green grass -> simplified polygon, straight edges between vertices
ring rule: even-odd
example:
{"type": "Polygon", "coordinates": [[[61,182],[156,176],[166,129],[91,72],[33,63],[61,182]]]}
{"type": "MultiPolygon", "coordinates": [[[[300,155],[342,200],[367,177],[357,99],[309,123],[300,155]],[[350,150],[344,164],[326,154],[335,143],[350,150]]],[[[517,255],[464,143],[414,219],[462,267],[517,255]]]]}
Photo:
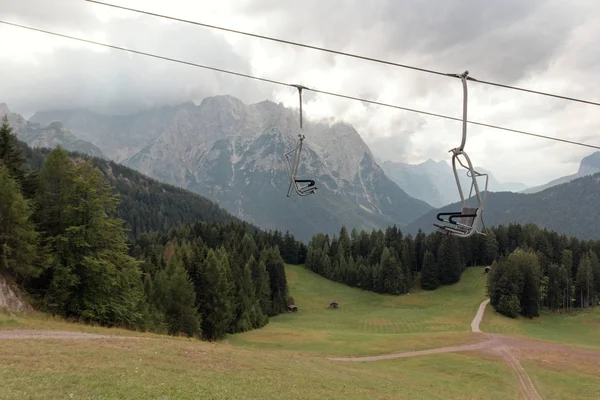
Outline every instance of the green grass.
{"type": "Polygon", "coordinates": [[[232,345],[265,349],[282,349],[322,354],[343,355],[361,355],[389,353],[395,351],[420,349],[473,342],[476,336],[470,333],[470,324],[480,304],[485,298],[485,283],[487,275],[482,275],[483,267],[468,268],[463,274],[460,283],[433,291],[420,291],[403,296],[383,295],[361,290],[327,280],[301,266],[286,266],[286,272],[291,294],[299,307],[299,312],[284,314],[273,318],[265,328],[231,336],[228,340],[232,345]],[[339,302],[340,308],[336,310],[327,308],[332,300],[339,302]]]}
{"type": "Polygon", "coordinates": [[[498,359],[483,360],[472,354],[447,354],[373,363],[346,363],[329,361],[321,357],[308,357],[280,351],[259,351],[194,341],[165,339],[161,340],[106,340],[94,341],[22,340],[12,341],[10,346],[0,346],[0,381],[2,385],[0,399],[186,399],[367,399],[510,399],[519,399],[511,372],[498,359]]]}
{"type": "Polygon", "coordinates": [[[14,329],[55,330],[71,331],[102,334],[107,335],[130,336],[138,336],[159,338],[164,336],[151,333],[144,333],[118,328],[107,328],[88,324],[84,324],[68,321],[60,317],[54,317],[50,315],[38,312],[27,313],[25,314],[10,312],[0,308],[0,330],[14,329]]]}
{"type": "Polygon", "coordinates": [[[524,368],[530,376],[540,395],[545,400],[582,399],[600,399],[600,377],[598,374],[598,367],[588,366],[584,368],[573,365],[558,367],[546,365],[536,361],[528,361],[522,363],[524,368]]]}
{"type": "Polygon", "coordinates": [[[540,317],[532,319],[522,318],[510,319],[496,312],[489,304],[485,312],[483,320],[480,326],[482,331],[515,335],[555,342],[563,344],[580,346],[595,349],[600,349],[600,308],[581,311],[576,311],[566,314],[551,313],[542,311],[540,317]]]}
{"type": "MultiPolygon", "coordinates": [[[[277,316],[263,329],[232,335],[222,342],[214,343],[77,324],[38,314],[27,316],[0,312],[0,329],[58,329],[128,336],[141,335],[139,339],[60,340],[22,340],[0,341],[0,399],[84,398],[89,399],[351,399],[520,399],[516,377],[503,361],[494,355],[474,352],[440,354],[367,363],[355,363],[326,360],[328,355],[371,355],[452,345],[480,340],[480,335],[470,333],[470,323],[485,295],[486,276],[479,267],[467,269],[458,284],[431,292],[421,291],[401,296],[381,295],[352,288],[329,281],[299,266],[287,266],[286,270],[291,293],[299,307],[299,312],[277,316]],[[326,308],[331,300],[339,301],[341,309],[333,310],[326,308]]],[[[523,361],[525,367],[544,399],[597,398],[599,366],[560,355],[544,355],[540,359],[523,361]]],[[[535,321],[509,319],[498,315],[488,306],[482,327],[483,331],[512,333],[549,340],[591,346],[598,343],[598,312],[567,316],[544,315],[535,321]]]]}

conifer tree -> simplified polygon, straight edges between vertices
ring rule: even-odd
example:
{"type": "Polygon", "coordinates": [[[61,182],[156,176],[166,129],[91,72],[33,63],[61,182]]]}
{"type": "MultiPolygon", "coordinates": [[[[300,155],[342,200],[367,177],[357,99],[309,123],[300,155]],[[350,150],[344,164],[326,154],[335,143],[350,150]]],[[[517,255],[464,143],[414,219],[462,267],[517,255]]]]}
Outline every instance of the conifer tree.
{"type": "Polygon", "coordinates": [[[451,235],[447,235],[442,238],[439,250],[439,254],[437,262],[438,266],[438,270],[440,273],[439,280],[442,285],[450,285],[460,281],[462,270],[462,266],[458,246],[457,239],[451,235]]]}
{"type": "Polygon", "coordinates": [[[227,281],[226,267],[219,258],[212,248],[207,252],[206,265],[204,271],[202,292],[198,293],[201,299],[199,303],[199,310],[201,317],[201,329],[203,338],[211,341],[220,339],[224,337],[228,330],[233,316],[232,309],[232,300],[230,296],[230,282],[227,281]]]}
{"type": "Polygon", "coordinates": [[[252,278],[255,283],[255,289],[256,297],[259,303],[261,311],[264,316],[272,315],[272,306],[269,276],[263,261],[255,261],[252,257],[249,261],[252,274],[252,278]]]}
{"type": "Polygon", "coordinates": [[[400,265],[396,259],[391,255],[388,247],[384,247],[381,257],[380,266],[381,272],[383,279],[383,289],[385,293],[395,294],[399,294],[403,292],[403,281],[404,279],[400,265]]]}
{"type": "Polygon", "coordinates": [[[600,305],[600,263],[597,254],[592,250],[590,250],[589,253],[590,260],[590,264],[592,271],[593,280],[591,301],[593,306],[600,305]]]}
{"type": "Polygon", "coordinates": [[[435,259],[431,251],[427,250],[425,253],[424,258],[423,265],[421,273],[421,288],[427,290],[435,290],[440,286],[438,277],[439,275],[435,259]]]}
{"type": "Polygon", "coordinates": [[[166,271],[168,282],[168,290],[165,303],[165,313],[166,321],[169,327],[169,334],[175,335],[181,333],[183,333],[190,337],[194,336],[201,337],[200,319],[196,305],[196,296],[193,284],[181,262],[173,257],[168,263],[166,271]]]}
{"type": "Polygon", "coordinates": [[[593,289],[594,281],[593,271],[589,254],[584,254],[581,258],[577,270],[575,282],[576,286],[576,298],[581,308],[587,308],[590,304],[591,296],[593,289]]]}
{"type": "Polygon", "coordinates": [[[250,326],[246,329],[258,328],[264,326],[268,321],[268,319],[262,310],[259,297],[258,297],[255,283],[252,276],[254,268],[257,263],[253,256],[250,258],[243,268],[242,289],[248,299],[248,313],[250,322],[250,326]]]}
{"type": "Polygon", "coordinates": [[[6,114],[2,119],[2,124],[0,127],[0,166],[4,166],[12,177],[17,183],[21,187],[24,180],[24,174],[23,167],[25,160],[17,138],[9,124],[6,114]]]}
{"type": "Polygon", "coordinates": [[[566,273],[563,277],[564,281],[563,285],[564,291],[564,297],[565,303],[564,308],[569,310],[571,306],[573,294],[572,288],[572,284],[573,258],[573,252],[570,250],[563,250],[562,256],[561,265],[566,273]]]}
{"type": "Polygon", "coordinates": [[[0,166],[0,271],[7,271],[21,282],[26,278],[39,276],[41,268],[36,265],[38,250],[38,235],[30,218],[32,214],[29,202],[23,198],[17,183],[10,174],[8,168],[0,166]]]}

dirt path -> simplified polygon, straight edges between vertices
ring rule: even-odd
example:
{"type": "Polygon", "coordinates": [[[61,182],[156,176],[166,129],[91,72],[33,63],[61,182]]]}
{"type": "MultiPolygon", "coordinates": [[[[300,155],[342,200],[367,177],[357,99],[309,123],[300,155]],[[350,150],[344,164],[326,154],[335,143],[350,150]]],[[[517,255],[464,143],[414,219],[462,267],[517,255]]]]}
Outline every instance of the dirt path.
{"type": "Polygon", "coordinates": [[[477,312],[474,318],[471,323],[471,328],[472,332],[482,333],[479,327],[481,322],[483,318],[484,312],[487,305],[490,301],[490,299],[487,299],[481,303],[477,312]]]}
{"type": "Polygon", "coordinates": [[[0,330],[0,340],[5,339],[74,339],[78,340],[93,339],[141,339],[141,337],[129,336],[106,335],[87,333],[83,332],[69,331],[45,330],[0,330]]]}
{"type": "Polygon", "coordinates": [[[339,361],[364,362],[411,357],[425,355],[455,352],[472,351],[486,351],[495,353],[501,355],[504,360],[515,372],[518,378],[520,391],[525,400],[543,400],[535,388],[529,376],[522,366],[519,361],[510,351],[511,348],[537,348],[542,347],[546,350],[560,350],[564,351],[564,346],[542,343],[525,339],[508,337],[504,335],[490,334],[483,333],[480,329],[480,324],[483,318],[485,309],[490,300],[488,299],[481,303],[476,314],[471,323],[471,332],[482,333],[484,340],[481,342],[473,344],[399,353],[375,356],[340,358],[329,358],[330,360],[339,361]]]}

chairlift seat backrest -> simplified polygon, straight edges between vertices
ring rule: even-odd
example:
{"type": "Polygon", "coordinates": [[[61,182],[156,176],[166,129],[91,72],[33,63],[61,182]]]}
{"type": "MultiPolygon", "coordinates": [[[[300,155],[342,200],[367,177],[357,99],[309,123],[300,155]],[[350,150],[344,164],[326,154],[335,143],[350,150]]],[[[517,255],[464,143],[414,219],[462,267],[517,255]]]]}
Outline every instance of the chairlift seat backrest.
{"type": "Polygon", "coordinates": [[[458,223],[464,225],[471,227],[473,226],[473,221],[474,223],[475,217],[471,215],[473,215],[477,213],[478,208],[474,208],[464,207],[461,210],[461,214],[464,215],[469,215],[467,216],[463,216],[458,219],[458,223]]]}

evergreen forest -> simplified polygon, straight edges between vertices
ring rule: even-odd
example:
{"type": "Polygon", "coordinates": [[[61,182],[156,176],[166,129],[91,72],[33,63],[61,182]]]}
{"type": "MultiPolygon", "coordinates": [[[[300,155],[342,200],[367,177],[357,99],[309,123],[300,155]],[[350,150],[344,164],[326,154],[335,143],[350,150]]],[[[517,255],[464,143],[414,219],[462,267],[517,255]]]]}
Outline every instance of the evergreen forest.
{"type": "Polygon", "coordinates": [[[457,283],[466,266],[489,265],[488,291],[491,304],[497,311],[508,316],[537,317],[541,308],[556,312],[596,306],[600,303],[600,242],[569,237],[532,225],[509,224],[490,228],[487,235],[460,239],[439,233],[406,235],[395,226],[369,232],[342,227],[338,235],[316,234],[306,246],[288,232],[266,231],[235,218],[205,198],[153,180],[113,162],[66,151],[60,147],[53,149],[33,149],[18,141],[5,118],[0,131],[0,272],[21,286],[38,309],[69,319],[88,323],[217,340],[228,334],[259,328],[268,323],[269,318],[287,311],[287,306],[295,301],[290,297],[284,264],[305,264],[307,268],[328,279],[365,290],[398,295],[417,289],[432,290],[457,283]]]}

